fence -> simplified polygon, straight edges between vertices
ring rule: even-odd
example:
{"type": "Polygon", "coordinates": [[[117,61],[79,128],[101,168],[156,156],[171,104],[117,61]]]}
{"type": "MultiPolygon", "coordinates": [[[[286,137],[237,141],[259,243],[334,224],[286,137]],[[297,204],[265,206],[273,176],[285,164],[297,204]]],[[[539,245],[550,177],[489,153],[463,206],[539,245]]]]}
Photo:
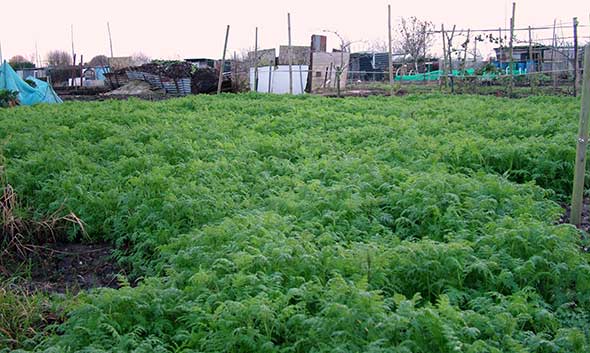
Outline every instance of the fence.
{"type": "Polygon", "coordinates": [[[277,76],[283,75],[285,69],[277,66],[273,69],[258,67],[258,75],[251,73],[252,65],[247,62],[238,63],[246,70],[232,72],[234,76],[251,81],[250,76],[259,77],[257,83],[244,84],[240,89],[249,89],[264,92],[285,93],[284,85],[289,85],[292,93],[300,93],[298,89],[293,90],[293,83],[297,88],[302,81],[299,75],[307,76],[305,92],[332,95],[402,94],[412,92],[436,92],[490,94],[514,96],[536,94],[576,95],[579,90],[579,80],[582,74],[584,46],[590,39],[586,32],[590,25],[580,23],[576,17],[569,22],[555,20],[552,25],[516,27],[515,3],[509,28],[463,29],[441,25],[440,30],[429,30],[426,34],[436,39],[433,49],[439,53],[433,59],[423,58],[414,63],[407,53],[377,52],[349,53],[350,45],[341,40],[340,51],[322,53],[311,51],[307,69],[292,65],[290,77],[291,83],[272,79],[273,72],[277,71],[277,76]],[[486,49],[494,54],[494,59],[484,59],[482,54],[486,49]],[[323,55],[320,61],[313,59],[319,54],[323,55]],[[268,79],[268,83],[261,82],[268,79]]]}

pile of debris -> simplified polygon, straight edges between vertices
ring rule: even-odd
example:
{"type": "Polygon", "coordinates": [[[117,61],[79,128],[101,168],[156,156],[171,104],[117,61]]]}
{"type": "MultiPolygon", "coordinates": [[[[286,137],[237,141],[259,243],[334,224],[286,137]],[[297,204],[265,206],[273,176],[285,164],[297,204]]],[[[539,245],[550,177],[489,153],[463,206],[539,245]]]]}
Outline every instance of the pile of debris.
{"type": "MultiPolygon", "coordinates": [[[[153,89],[160,90],[170,95],[181,95],[205,93],[211,93],[216,92],[218,81],[218,72],[211,68],[198,68],[189,62],[179,61],[155,61],[140,66],[124,68],[126,78],[120,78],[120,72],[115,72],[109,78],[111,85],[114,77],[116,81],[117,86],[112,85],[113,88],[121,86],[117,82],[123,82],[144,81],[150,84],[153,89]]],[[[222,91],[227,92],[232,90],[231,77],[225,75],[222,85],[222,91]]]]}

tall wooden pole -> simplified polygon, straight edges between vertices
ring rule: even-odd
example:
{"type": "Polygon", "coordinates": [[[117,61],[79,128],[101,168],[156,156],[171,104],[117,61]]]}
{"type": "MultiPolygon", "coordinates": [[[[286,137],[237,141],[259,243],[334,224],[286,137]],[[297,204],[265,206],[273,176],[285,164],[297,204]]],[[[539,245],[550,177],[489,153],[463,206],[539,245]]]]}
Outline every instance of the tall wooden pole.
{"type": "MultiPolygon", "coordinates": [[[[532,41],[532,31],[531,26],[528,26],[529,47],[528,49],[529,55],[529,62],[531,65],[531,70],[533,65],[537,66],[536,65],[534,59],[533,61],[532,41]]],[[[531,91],[531,93],[534,93],[534,83],[533,76],[531,72],[528,72],[528,69],[527,70],[527,74],[528,74],[531,91]]],[[[527,64],[527,68],[530,67],[527,64]]]]}
{"type": "Polygon", "coordinates": [[[273,68],[275,64],[272,59],[269,62],[269,70],[268,87],[268,93],[271,93],[272,91],[272,74],[273,68]]]}
{"type": "Polygon", "coordinates": [[[113,51],[112,38],[111,33],[110,24],[111,23],[107,22],[107,27],[109,40],[110,52],[110,58],[113,58],[113,51]]]}
{"type": "Polygon", "coordinates": [[[553,30],[552,44],[551,59],[551,67],[553,82],[553,89],[556,90],[557,88],[557,78],[555,60],[555,53],[557,45],[556,34],[556,19],[554,19],[553,30]]]}
{"type": "Polygon", "coordinates": [[[3,64],[2,48],[1,41],[0,44],[0,65],[3,64]]]}
{"type": "Polygon", "coordinates": [[[574,16],[573,20],[573,24],[574,54],[574,61],[573,84],[573,93],[574,97],[577,96],[578,84],[578,30],[577,32],[578,26],[578,18],[574,16]]]}
{"type": "Polygon", "coordinates": [[[290,13],[288,13],[288,55],[289,75],[289,94],[293,94],[293,82],[292,63],[292,52],[291,31],[291,26],[290,13]]]}
{"type": "Polygon", "coordinates": [[[510,74],[509,96],[512,97],[513,93],[514,83],[514,73],[513,75],[514,70],[513,47],[514,38],[515,16],[515,12],[516,4],[517,3],[513,2],[512,7],[512,16],[510,22],[510,33],[509,46],[509,50],[510,68],[509,66],[510,74]]]}
{"type": "Polygon", "coordinates": [[[474,37],[474,45],[473,60],[474,64],[477,60],[477,49],[478,37],[476,37],[478,36],[474,37]]]}
{"type": "Polygon", "coordinates": [[[75,54],[74,43],[74,34],[73,23],[71,26],[71,42],[72,58],[73,58],[75,54]]]}
{"type": "Polygon", "coordinates": [[[501,54],[499,58],[498,57],[499,65],[500,69],[502,69],[502,60],[505,55],[505,51],[502,34],[502,31],[501,26],[498,30],[499,40],[499,45],[501,50],[501,54]]]}
{"type": "Polygon", "coordinates": [[[223,74],[225,63],[225,59],[227,46],[230,27],[230,25],[227,25],[223,51],[222,58],[220,66],[219,75],[218,81],[217,94],[221,93],[222,84],[223,80],[223,74]]]}
{"type": "Polygon", "coordinates": [[[586,159],[586,154],[589,135],[590,105],[590,44],[585,46],[584,68],[582,88],[582,97],[577,144],[575,167],[574,175],[570,223],[578,227],[581,223],[581,219],[583,204],[584,181],[585,177],[586,159]]]}
{"type": "Polygon", "coordinates": [[[393,73],[392,44],[391,13],[391,5],[388,5],[388,57],[389,77],[390,91],[390,95],[393,96],[394,92],[394,85],[393,87],[394,79],[393,73]]]}
{"type": "Polygon", "coordinates": [[[444,26],[444,24],[441,24],[442,43],[443,45],[443,60],[441,80],[441,89],[443,85],[446,86],[446,73],[447,59],[446,42],[444,26]]]}
{"type": "Polygon", "coordinates": [[[257,92],[258,90],[258,27],[256,27],[255,32],[255,38],[254,59],[254,68],[255,66],[254,75],[254,91],[257,92]]]}
{"type": "Polygon", "coordinates": [[[450,35],[446,32],[445,34],[447,38],[447,52],[449,68],[449,73],[451,88],[451,93],[454,93],[454,76],[453,72],[452,55],[452,43],[454,36],[456,28],[456,25],[454,25],[450,35]]]}

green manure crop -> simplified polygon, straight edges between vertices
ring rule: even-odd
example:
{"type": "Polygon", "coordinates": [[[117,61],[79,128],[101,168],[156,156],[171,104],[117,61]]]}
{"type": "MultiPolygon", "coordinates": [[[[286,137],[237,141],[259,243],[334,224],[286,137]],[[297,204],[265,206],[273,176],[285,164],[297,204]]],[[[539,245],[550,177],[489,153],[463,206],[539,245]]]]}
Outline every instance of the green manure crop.
{"type": "Polygon", "coordinates": [[[585,236],[569,225],[555,225],[563,211],[558,203],[568,199],[571,189],[579,100],[565,97],[534,97],[518,100],[476,96],[411,95],[401,98],[337,99],[250,94],[244,95],[196,96],[154,103],[136,100],[39,106],[1,111],[0,140],[6,178],[36,217],[64,207],[84,220],[89,239],[114,243],[118,262],[131,269],[131,278],[141,278],[138,286],[96,290],[78,296],[65,321],[46,338],[26,350],[52,352],[587,352],[590,348],[590,257],[585,236]]]}

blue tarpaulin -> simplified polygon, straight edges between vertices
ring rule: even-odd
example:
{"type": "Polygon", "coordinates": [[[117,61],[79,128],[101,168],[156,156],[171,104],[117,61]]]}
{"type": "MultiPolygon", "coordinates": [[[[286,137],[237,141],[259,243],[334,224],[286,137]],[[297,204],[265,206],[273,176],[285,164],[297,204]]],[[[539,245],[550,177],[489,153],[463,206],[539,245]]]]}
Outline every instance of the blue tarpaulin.
{"type": "Polygon", "coordinates": [[[6,61],[0,66],[0,89],[3,89],[18,92],[18,100],[21,105],[32,105],[40,103],[63,103],[49,84],[45,82],[29,76],[27,79],[35,83],[36,87],[33,87],[23,80],[18,75],[6,61]]]}

